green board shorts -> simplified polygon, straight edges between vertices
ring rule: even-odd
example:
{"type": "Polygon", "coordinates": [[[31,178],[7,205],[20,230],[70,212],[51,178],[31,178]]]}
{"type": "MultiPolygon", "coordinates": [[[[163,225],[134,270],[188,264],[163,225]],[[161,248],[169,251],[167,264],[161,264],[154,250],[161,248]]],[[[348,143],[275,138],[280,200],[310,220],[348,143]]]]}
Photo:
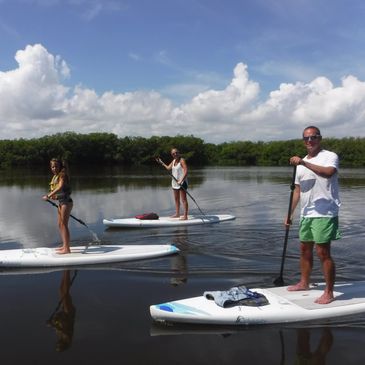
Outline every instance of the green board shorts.
{"type": "Polygon", "coordinates": [[[341,236],[338,225],[338,217],[324,217],[306,218],[302,217],[300,221],[299,236],[301,242],[314,242],[318,244],[328,243],[334,240],[341,238],[341,236]]]}

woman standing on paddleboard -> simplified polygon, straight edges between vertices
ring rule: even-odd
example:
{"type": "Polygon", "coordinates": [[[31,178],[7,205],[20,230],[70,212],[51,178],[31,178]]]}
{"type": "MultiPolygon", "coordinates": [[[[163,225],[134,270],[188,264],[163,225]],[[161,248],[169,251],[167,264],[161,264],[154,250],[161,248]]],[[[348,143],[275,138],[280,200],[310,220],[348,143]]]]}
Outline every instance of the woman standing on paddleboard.
{"type": "Polygon", "coordinates": [[[188,203],[186,191],[188,187],[187,179],[188,169],[185,159],[181,157],[180,152],[175,147],[171,151],[171,155],[173,159],[171,163],[167,165],[159,158],[156,160],[161,164],[168,170],[171,170],[172,176],[172,187],[174,196],[176,213],[171,217],[175,218],[179,218],[182,220],[188,220],[188,203]],[[180,199],[183,206],[184,212],[183,216],[180,218],[180,199]]]}
{"type": "Polygon", "coordinates": [[[50,183],[50,192],[46,195],[42,196],[44,200],[58,200],[58,224],[62,241],[62,246],[56,249],[59,254],[65,254],[70,253],[70,234],[68,224],[69,219],[73,206],[73,202],[70,196],[71,192],[69,173],[66,165],[61,160],[53,158],[50,162],[50,167],[53,174],[54,175],[50,183]]]}

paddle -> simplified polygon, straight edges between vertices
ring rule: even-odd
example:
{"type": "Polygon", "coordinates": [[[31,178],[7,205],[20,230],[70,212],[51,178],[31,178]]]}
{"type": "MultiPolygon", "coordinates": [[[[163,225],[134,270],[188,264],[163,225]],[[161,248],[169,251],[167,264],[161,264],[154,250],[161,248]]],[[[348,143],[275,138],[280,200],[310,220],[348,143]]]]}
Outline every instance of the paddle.
{"type": "MultiPolygon", "coordinates": [[[[89,229],[89,228],[86,223],[82,221],[83,220],[77,218],[71,214],[70,213],[70,217],[71,217],[78,222],[83,225],[87,228],[89,229]]],[[[58,208],[58,205],[50,200],[49,199],[45,200],[55,207],[58,208]]]]}
{"type": "MultiPolygon", "coordinates": [[[[286,253],[288,239],[290,227],[290,224],[287,224],[286,227],[284,242],[283,251],[282,256],[280,273],[279,277],[275,279],[273,283],[277,286],[283,286],[284,284],[283,276],[284,264],[286,253]]],[[[290,195],[288,210],[288,215],[286,216],[290,219],[291,214],[292,204],[295,186],[295,182],[296,172],[297,166],[294,166],[292,179],[290,187],[291,190],[290,195]]]]}
{"type": "MultiPolygon", "coordinates": [[[[201,214],[205,216],[207,215],[203,212],[194,198],[187,190],[183,185],[178,183],[178,180],[174,177],[170,171],[166,170],[169,175],[175,180],[175,182],[179,184],[180,186],[192,200],[194,202],[201,213],[201,214]]],[[[157,162],[162,166],[164,167],[162,160],[158,157],[156,157],[155,160],[157,162]]]]}

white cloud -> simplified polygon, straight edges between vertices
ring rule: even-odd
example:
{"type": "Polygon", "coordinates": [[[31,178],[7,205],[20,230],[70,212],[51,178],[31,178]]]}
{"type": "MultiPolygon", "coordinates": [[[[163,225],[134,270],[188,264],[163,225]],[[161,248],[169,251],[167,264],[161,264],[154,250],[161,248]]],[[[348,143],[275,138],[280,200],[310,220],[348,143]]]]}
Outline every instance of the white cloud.
{"type": "Polygon", "coordinates": [[[154,56],[155,61],[158,63],[160,63],[167,66],[172,66],[172,63],[170,59],[167,51],[165,50],[159,50],[154,56]]]}
{"type": "Polygon", "coordinates": [[[15,58],[19,66],[17,69],[6,72],[0,72],[0,114],[2,123],[11,128],[11,123],[22,124],[26,127],[29,122],[35,119],[47,119],[55,116],[59,116],[63,113],[62,106],[65,100],[67,92],[67,88],[61,84],[63,78],[69,76],[69,70],[66,63],[59,58],[49,54],[43,46],[37,44],[33,46],[28,46],[24,49],[17,52],[15,58]]]}
{"type": "Polygon", "coordinates": [[[128,55],[128,57],[134,60],[135,61],[139,61],[143,58],[140,55],[134,52],[129,52],[128,55]]]}
{"type": "Polygon", "coordinates": [[[98,131],[115,133],[120,136],[137,136],[192,134],[209,142],[220,142],[234,140],[267,140],[297,138],[307,124],[316,124],[322,129],[325,136],[365,136],[365,125],[363,121],[365,109],[365,83],[350,74],[343,78],[340,85],[335,87],[330,80],[322,76],[317,77],[308,83],[299,82],[280,85],[279,89],[271,92],[267,100],[260,100],[259,96],[260,88],[257,82],[250,80],[247,65],[239,62],[234,69],[233,77],[226,87],[219,90],[211,89],[199,93],[183,104],[177,106],[168,98],[153,90],[119,93],[107,92],[99,95],[93,90],[80,86],[69,89],[63,85],[64,77],[70,77],[70,71],[65,61],[49,53],[42,45],[35,44],[17,52],[15,58],[18,64],[16,69],[0,73],[0,138],[33,137],[70,130],[82,133],[86,133],[98,131]]]}

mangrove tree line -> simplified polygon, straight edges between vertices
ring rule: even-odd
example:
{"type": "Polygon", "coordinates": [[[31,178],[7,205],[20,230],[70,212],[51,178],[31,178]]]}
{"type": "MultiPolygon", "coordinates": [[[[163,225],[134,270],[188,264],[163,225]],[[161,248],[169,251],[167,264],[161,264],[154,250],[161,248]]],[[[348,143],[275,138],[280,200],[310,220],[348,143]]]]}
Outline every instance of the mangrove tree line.
{"type": "MultiPolygon", "coordinates": [[[[147,165],[155,163],[154,159],[157,155],[168,162],[171,158],[169,152],[173,146],[178,148],[191,165],[220,165],[251,166],[288,166],[288,158],[293,155],[304,156],[305,150],[302,140],[298,139],[294,140],[263,142],[239,141],[227,142],[219,144],[205,143],[202,139],[192,136],[185,136],[181,135],[173,137],[165,136],[160,137],[154,136],[149,138],[139,137],[119,137],[111,133],[100,133],[80,134],[72,132],[65,132],[39,138],[29,139],[0,140],[0,166],[4,168],[14,166],[30,166],[43,165],[54,157],[65,159],[72,165],[115,164],[128,166],[135,165],[147,165]]],[[[323,147],[335,152],[340,156],[341,166],[348,167],[365,167],[365,138],[358,138],[350,137],[341,139],[329,138],[324,139],[322,143],[323,147]]]]}

